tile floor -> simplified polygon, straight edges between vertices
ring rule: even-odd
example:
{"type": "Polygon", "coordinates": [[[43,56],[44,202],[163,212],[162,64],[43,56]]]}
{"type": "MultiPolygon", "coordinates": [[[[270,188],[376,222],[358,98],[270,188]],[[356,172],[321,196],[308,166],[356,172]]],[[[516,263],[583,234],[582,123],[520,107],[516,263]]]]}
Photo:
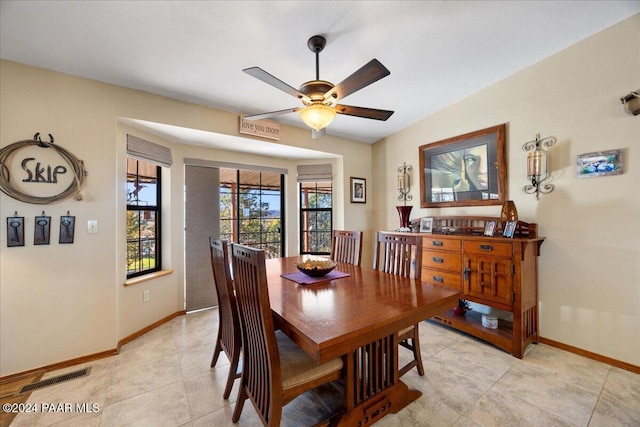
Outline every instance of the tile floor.
{"type": "MultiPolygon", "coordinates": [[[[388,415],[376,425],[382,426],[607,426],[640,426],[640,375],[629,372],[542,344],[530,346],[524,359],[519,360],[488,344],[434,323],[421,322],[420,333],[426,373],[422,378],[412,371],[402,378],[410,387],[422,390],[424,395],[397,414],[388,415]]],[[[227,374],[228,362],[222,355],[216,368],[209,367],[218,322],[217,310],[213,309],[178,317],[124,346],[119,355],[88,363],[92,368],[90,375],[36,391],[29,398],[29,403],[79,403],[96,404],[100,411],[89,413],[65,411],[18,415],[10,426],[177,426],[230,426],[237,386],[227,402],[222,397],[227,374]]],[[[325,414],[340,398],[336,390],[325,389],[295,400],[285,407],[282,426],[313,425],[314,418],[325,414]]],[[[247,401],[238,426],[257,426],[259,422],[251,404],[247,401]]],[[[75,366],[46,375],[53,376],[84,367],[75,366]]]]}

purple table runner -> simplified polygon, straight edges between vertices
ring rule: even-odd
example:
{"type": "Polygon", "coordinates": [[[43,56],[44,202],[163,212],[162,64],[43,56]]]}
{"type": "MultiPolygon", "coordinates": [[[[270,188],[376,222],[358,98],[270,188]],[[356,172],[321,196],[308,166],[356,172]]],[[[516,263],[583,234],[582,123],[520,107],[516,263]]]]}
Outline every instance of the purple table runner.
{"type": "Polygon", "coordinates": [[[332,271],[323,276],[319,277],[312,277],[305,274],[301,272],[297,272],[281,274],[280,276],[297,283],[304,285],[320,283],[326,282],[337,279],[350,276],[351,274],[335,270],[332,271]]]}

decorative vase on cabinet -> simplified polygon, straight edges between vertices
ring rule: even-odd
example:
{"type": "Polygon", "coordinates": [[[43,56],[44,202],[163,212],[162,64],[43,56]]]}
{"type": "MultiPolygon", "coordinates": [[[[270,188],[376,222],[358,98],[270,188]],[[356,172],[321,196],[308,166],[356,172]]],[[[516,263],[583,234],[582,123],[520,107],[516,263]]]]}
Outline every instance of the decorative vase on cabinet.
{"type": "Polygon", "coordinates": [[[518,215],[515,203],[511,200],[506,200],[503,205],[501,212],[501,220],[503,223],[507,221],[518,221],[518,215]]]}
{"type": "Polygon", "coordinates": [[[400,222],[400,228],[409,228],[410,226],[409,221],[410,223],[410,215],[412,208],[412,206],[408,206],[404,205],[405,206],[396,206],[397,211],[398,210],[400,222]]]}

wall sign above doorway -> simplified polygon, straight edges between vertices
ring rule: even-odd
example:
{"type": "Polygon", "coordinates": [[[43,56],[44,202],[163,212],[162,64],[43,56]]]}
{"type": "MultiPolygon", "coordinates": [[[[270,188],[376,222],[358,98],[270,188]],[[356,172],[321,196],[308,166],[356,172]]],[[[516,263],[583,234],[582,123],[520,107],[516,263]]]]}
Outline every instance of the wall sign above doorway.
{"type": "Polygon", "coordinates": [[[280,140],[280,124],[265,120],[246,120],[241,117],[240,120],[239,132],[242,134],[246,134],[276,140],[280,140]]]}

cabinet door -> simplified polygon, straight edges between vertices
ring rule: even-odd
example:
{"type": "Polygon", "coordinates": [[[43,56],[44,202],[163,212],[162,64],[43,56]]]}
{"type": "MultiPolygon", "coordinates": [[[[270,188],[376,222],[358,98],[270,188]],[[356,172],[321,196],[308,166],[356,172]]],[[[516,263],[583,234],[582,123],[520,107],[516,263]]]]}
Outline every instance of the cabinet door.
{"type": "Polygon", "coordinates": [[[513,265],[511,260],[487,256],[471,255],[464,256],[464,291],[467,296],[482,300],[504,309],[511,310],[513,301],[513,265]]]}

